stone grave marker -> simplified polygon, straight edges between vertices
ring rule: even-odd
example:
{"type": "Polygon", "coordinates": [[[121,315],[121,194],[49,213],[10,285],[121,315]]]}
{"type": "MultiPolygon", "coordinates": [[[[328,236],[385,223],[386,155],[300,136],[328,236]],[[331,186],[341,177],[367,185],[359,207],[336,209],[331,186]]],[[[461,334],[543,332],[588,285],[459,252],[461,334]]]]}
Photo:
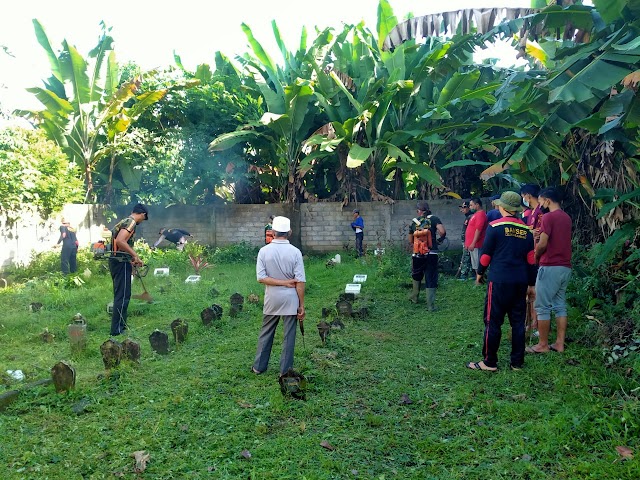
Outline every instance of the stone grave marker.
{"type": "Polygon", "coordinates": [[[74,388],[76,379],[76,371],[70,364],[64,361],[60,361],[51,368],[51,376],[57,393],[68,391],[73,388],[74,388]]]}
{"type": "Polygon", "coordinates": [[[122,357],[122,345],[118,342],[112,339],[109,339],[102,344],[100,348],[104,365],[107,370],[114,368],[119,365],[122,357]]]}
{"type": "Polygon", "coordinates": [[[180,344],[185,341],[188,333],[188,323],[186,320],[178,318],[173,321],[170,326],[173,333],[176,344],[180,344]]]}
{"type": "Polygon", "coordinates": [[[166,333],[156,329],[149,337],[150,343],[153,351],[159,354],[165,355],[169,353],[169,345],[168,336],[166,333]]]}
{"type": "Polygon", "coordinates": [[[122,354],[123,358],[135,363],[139,363],[141,356],[141,347],[139,343],[128,338],[122,342],[122,354]]]}

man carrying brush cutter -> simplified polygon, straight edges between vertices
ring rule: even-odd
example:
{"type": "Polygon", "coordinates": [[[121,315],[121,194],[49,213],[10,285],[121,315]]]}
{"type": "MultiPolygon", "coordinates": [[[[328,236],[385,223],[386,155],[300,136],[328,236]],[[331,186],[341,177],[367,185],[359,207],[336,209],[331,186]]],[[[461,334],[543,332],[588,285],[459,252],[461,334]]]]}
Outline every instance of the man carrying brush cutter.
{"type": "Polygon", "coordinates": [[[267,370],[275,333],[279,320],[283,318],[284,334],[283,345],[280,361],[280,375],[286,374],[293,367],[295,340],[298,321],[303,322],[305,315],[304,302],[305,284],[306,280],[302,255],[299,249],[289,243],[288,238],[291,232],[289,218],[277,216],[273,220],[272,225],[274,232],[274,240],[260,249],[257,260],[256,268],[257,280],[265,286],[263,313],[263,322],[258,341],[256,357],[251,369],[254,374],[260,374],[267,370]]]}
{"type": "Polygon", "coordinates": [[[127,310],[131,295],[131,278],[135,267],[141,267],[143,263],[133,248],[135,232],[137,225],[148,219],[148,208],[142,204],[136,204],[130,215],[116,224],[112,231],[112,248],[109,260],[109,267],[113,283],[114,296],[111,328],[110,335],[115,336],[122,334],[127,327],[127,310]]]}

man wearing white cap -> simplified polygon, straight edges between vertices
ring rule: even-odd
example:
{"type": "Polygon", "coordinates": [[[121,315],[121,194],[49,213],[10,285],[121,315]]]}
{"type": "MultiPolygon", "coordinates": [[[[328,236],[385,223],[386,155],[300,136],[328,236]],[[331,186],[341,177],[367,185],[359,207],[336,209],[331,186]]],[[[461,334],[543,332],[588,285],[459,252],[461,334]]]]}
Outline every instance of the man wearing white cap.
{"type": "Polygon", "coordinates": [[[257,281],[265,285],[263,313],[263,325],[259,336],[256,356],[251,371],[256,374],[260,374],[267,370],[275,333],[279,320],[283,318],[284,332],[283,347],[280,362],[280,375],[284,374],[293,367],[293,361],[297,321],[303,322],[305,316],[304,301],[305,284],[306,280],[302,255],[299,249],[289,243],[288,238],[291,232],[289,219],[281,216],[276,216],[272,223],[274,239],[259,250],[256,267],[257,281]]]}

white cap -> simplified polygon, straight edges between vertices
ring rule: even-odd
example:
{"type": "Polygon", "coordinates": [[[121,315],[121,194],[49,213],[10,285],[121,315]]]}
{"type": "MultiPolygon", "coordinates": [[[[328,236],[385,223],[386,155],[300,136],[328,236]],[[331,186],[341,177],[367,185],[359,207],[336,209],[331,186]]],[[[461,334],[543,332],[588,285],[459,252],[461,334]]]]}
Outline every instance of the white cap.
{"type": "Polygon", "coordinates": [[[281,216],[275,216],[272,222],[272,227],[274,231],[284,233],[289,232],[290,228],[290,221],[287,217],[281,216]]]}

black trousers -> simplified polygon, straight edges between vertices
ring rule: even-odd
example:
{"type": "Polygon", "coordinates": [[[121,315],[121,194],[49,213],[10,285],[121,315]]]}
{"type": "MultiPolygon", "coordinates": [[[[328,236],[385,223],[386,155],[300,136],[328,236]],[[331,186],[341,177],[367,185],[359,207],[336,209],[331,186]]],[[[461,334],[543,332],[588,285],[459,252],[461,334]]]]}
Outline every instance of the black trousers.
{"type": "Polygon", "coordinates": [[[63,274],[74,273],[77,271],[77,246],[73,246],[67,247],[63,245],[61,252],[61,270],[63,274]]]}
{"type": "Polygon", "coordinates": [[[110,257],[109,262],[109,267],[112,279],[114,295],[113,309],[110,334],[114,336],[123,333],[127,326],[127,310],[131,295],[131,284],[132,266],[130,262],[126,261],[119,261],[110,257]]]}
{"type": "Polygon", "coordinates": [[[358,256],[362,256],[364,255],[363,246],[363,232],[360,232],[355,234],[355,245],[358,256]]]}
{"type": "Polygon", "coordinates": [[[485,365],[492,367],[497,367],[498,358],[497,354],[501,339],[501,330],[505,315],[507,315],[512,329],[512,346],[510,360],[513,366],[520,367],[524,364],[525,344],[526,291],[528,287],[526,283],[503,283],[489,282],[485,299],[484,318],[483,356],[485,365]]]}
{"type": "Polygon", "coordinates": [[[429,254],[422,256],[412,256],[412,279],[420,282],[424,275],[425,281],[425,288],[437,288],[438,284],[438,254],[429,254]]]}

